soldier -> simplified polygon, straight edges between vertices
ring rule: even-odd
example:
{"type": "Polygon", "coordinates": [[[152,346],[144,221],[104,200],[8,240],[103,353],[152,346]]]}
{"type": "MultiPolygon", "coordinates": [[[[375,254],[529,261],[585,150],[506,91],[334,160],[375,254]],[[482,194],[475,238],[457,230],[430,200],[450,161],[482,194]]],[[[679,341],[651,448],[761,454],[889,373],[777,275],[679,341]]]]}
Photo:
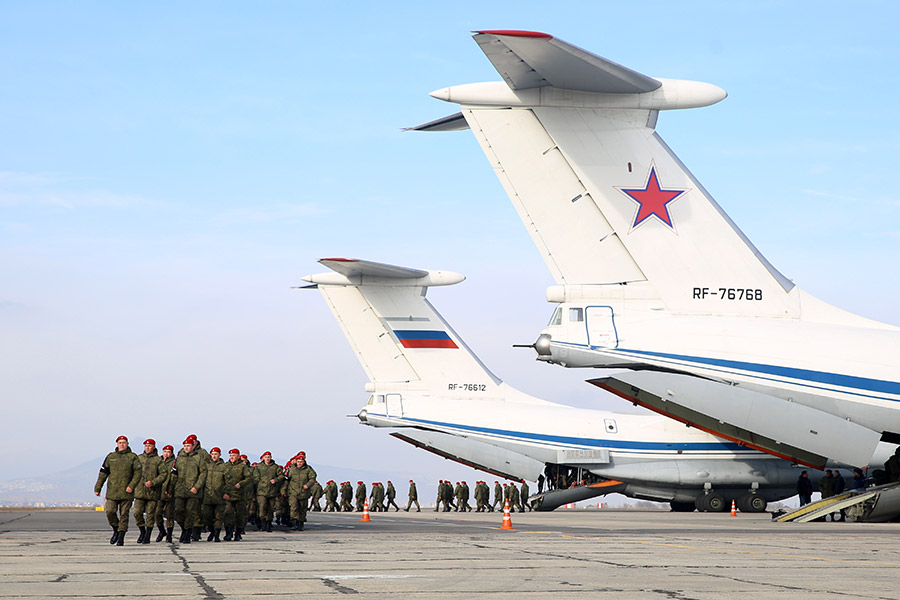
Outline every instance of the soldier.
{"type": "Polygon", "coordinates": [[[333,480],[329,480],[326,484],[324,491],[326,502],[325,512],[335,512],[338,508],[337,500],[338,496],[338,489],[337,485],[333,480]]]}
{"type": "Polygon", "coordinates": [[[201,518],[200,511],[202,492],[206,480],[208,463],[204,459],[196,438],[190,436],[183,441],[183,449],[178,452],[170,477],[173,478],[175,503],[174,510],[176,522],[181,526],[182,531],[179,541],[188,545],[192,541],[199,541],[201,525],[201,518]]]}
{"type": "Polygon", "coordinates": [[[271,452],[267,451],[261,455],[262,462],[257,465],[255,479],[257,490],[258,516],[258,529],[272,532],[272,523],[279,482],[284,480],[282,467],[273,461],[271,452]]]}
{"type": "Polygon", "coordinates": [[[476,483],[473,494],[476,503],[476,507],[475,512],[484,512],[486,509],[487,503],[486,505],[484,493],[486,489],[484,482],[479,480],[476,483]]]}
{"type": "Polygon", "coordinates": [[[460,495],[461,506],[460,507],[463,512],[471,512],[472,510],[471,506],[468,503],[470,496],[470,489],[466,481],[461,481],[461,497],[460,495]]]}
{"type": "Polygon", "coordinates": [[[144,443],[144,452],[138,456],[142,472],[140,481],[134,491],[134,514],[136,524],[141,532],[137,543],[149,544],[162,485],[168,476],[168,472],[165,468],[162,459],[157,452],[155,440],[147,439],[144,443]]]}
{"type": "Polygon", "coordinates": [[[826,469],[824,477],[820,479],[818,486],[822,499],[828,498],[834,495],[834,479],[831,469],[826,469]]]}
{"type": "Polygon", "coordinates": [[[225,496],[226,492],[226,467],[221,458],[221,449],[214,446],[210,451],[210,462],[207,468],[207,476],[204,489],[202,518],[209,531],[207,541],[220,542],[220,533],[222,528],[226,506],[225,496]]]}
{"type": "Polygon", "coordinates": [[[102,464],[95,487],[95,495],[100,496],[103,485],[107,484],[105,508],[106,515],[113,532],[110,543],[120,546],[124,546],[124,539],[128,526],[129,514],[134,498],[134,489],[140,481],[141,473],[141,464],[139,459],[131,450],[126,436],[122,435],[117,438],[115,450],[107,455],[102,464]]]}
{"type": "Polygon", "coordinates": [[[461,497],[461,486],[460,482],[456,482],[453,491],[453,496],[456,500],[456,507],[453,509],[457,512],[460,511],[462,506],[461,497]]]}
{"type": "Polygon", "coordinates": [[[252,479],[252,471],[240,458],[240,451],[234,448],[229,451],[229,461],[224,464],[225,473],[224,482],[224,492],[225,508],[223,518],[224,527],[226,532],[224,541],[240,541],[242,537],[242,531],[246,524],[245,492],[252,479]]]}
{"type": "Polygon", "coordinates": [[[417,499],[417,492],[416,485],[412,479],[409,480],[408,504],[405,510],[407,513],[414,502],[418,510],[415,512],[420,512],[421,510],[420,506],[417,499]]]}
{"type": "Polygon", "coordinates": [[[288,527],[290,524],[290,504],[287,492],[287,473],[297,456],[294,456],[286,463],[282,469],[283,479],[279,481],[276,504],[276,515],[277,513],[276,524],[288,527]]]}
{"type": "Polygon", "coordinates": [[[175,461],[174,448],[170,445],[165,445],[163,449],[161,469],[165,472],[166,478],[160,488],[160,494],[156,514],[156,523],[159,530],[156,542],[160,542],[165,538],[167,543],[171,543],[174,526],[174,480],[171,476],[171,471],[175,461]]]}
{"type": "Polygon", "coordinates": [[[295,531],[303,531],[306,519],[308,502],[310,494],[310,489],[316,482],[317,475],[314,469],[306,463],[306,453],[301,451],[296,456],[292,465],[287,474],[287,495],[289,500],[291,525],[295,531]]]}
{"type": "Polygon", "coordinates": [[[442,500],[444,505],[444,512],[450,512],[451,508],[456,509],[457,507],[453,502],[453,496],[454,490],[449,481],[445,481],[443,489],[443,496],[442,500]]]}
{"type": "Polygon", "coordinates": [[[491,513],[495,509],[498,503],[502,501],[503,495],[503,491],[499,482],[495,479],[494,492],[494,500],[491,506],[491,513]]]}
{"type": "Polygon", "coordinates": [[[529,494],[529,487],[524,479],[521,481],[520,494],[520,500],[519,504],[522,512],[525,512],[527,506],[527,510],[533,510],[528,502],[529,494]]]}
{"type": "MultiPolygon", "coordinates": [[[[245,535],[245,530],[248,520],[252,517],[253,522],[257,522],[257,516],[258,512],[256,502],[255,469],[255,463],[251,464],[246,454],[240,454],[240,461],[246,466],[249,477],[247,484],[242,486],[242,501],[238,504],[239,510],[236,519],[236,526],[235,533],[240,533],[241,536],[245,535]]],[[[234,540],[239,542],[239,537],[234,540]]]]}
{"type": "Polygon", "coordinates": [[[510,506],[511,512],[515,512],[516,509],[520,507],[520,497],[518,489],[514,483],[509,483],[510,506]]]}
{"type": "Polygon", "coordinates": [[[443,500],[444,492],[444,480],[439,480],[437,490],[437,494],[435,506],[434,512],[438,512],[440,509],[440,507],[443,500]]]}
{"type": "Polygon", "coordinates": [[[370,502],[371,506],[370,508],[374,511],[381,512],[385,512],[384,499],[384,486],[379,482],[373,483],[372,494],[372,498],[373,502],[370,502]]]}
{"type": "Polygon", "coordinates": [[[340,488],[341,502],[340,507],[343,512],[351,512],[353,509],[352,503],[353,495],[353,490],[349,481],[347,481],[342,483],[340,488]]]}
{"type": "Polygon", "coordinates": [[[390,479],[387,483],[386,495],[387,503],[385,507],[387,511],[392,504],[395,508],[395,512],[399,512],[399,506],[395,503],[396,491],[390,479]]]}
{"type": "Polygon", "coordinates": [[[366,497],[366,487],[363,481],[358,481],[355,495],[356,503],[356,512],[362,512],[365,503],[366,497]]]}
{"type": "Polygon", "coordinates": [[[320,483],[317,480],[310,489],[310,501],[309,510],[315,512],[319,512],[322,510],[320,504],[319,505],[320,500],[324,494],[324,491],[320,483]]]}

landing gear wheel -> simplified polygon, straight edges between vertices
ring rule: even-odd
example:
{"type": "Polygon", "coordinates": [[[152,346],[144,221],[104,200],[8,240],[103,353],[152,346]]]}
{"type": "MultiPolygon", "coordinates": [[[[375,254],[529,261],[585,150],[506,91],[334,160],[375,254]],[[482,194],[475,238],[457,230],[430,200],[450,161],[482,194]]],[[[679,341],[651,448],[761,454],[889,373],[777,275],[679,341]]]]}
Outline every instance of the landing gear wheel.
{"type": "Polygon", "coordinates": [[[748,494],[739,498],[738,502],[741,512],[756,513],[764,512],[767,506],[767,501],[762,497],[756,494],[748,494]]]}
{"type": "Polygon", "coordinates": [[[697,511],[702,512],[707,512],[708,510],[707,500],[707,496],[708,495],[704,494],[697,497],[695,501],[695,506],[697,511]]]}
{"type": "Polygon", "coordinates": [[[719,494],[715,492],[710,493],[705,495],[706,512],[723,512],[726,508],[726,504],[724,498],[719,494]]]}
{"type": "Polygon", "coordinates": [[[693,512],[696,507],[695,502],[679,502],[671,501],[670,505],[672,512],[693,512]]]}

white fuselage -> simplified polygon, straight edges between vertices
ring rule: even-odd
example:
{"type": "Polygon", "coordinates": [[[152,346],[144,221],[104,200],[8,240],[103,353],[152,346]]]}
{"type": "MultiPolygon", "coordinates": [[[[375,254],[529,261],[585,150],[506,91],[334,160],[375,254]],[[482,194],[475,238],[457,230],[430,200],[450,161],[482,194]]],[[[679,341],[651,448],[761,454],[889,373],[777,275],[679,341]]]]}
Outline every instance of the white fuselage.
{"type": "Polygon", "coordinates": [[[689,501],[701,494],[706,483],[717,489],[748,491],[755,483],[766,500],[781,499],[794,494],[794,485],[800,472],[787,461],[715,437],[660,416],[617,413],[581,409],[540,401],[520,393],[502,383],[492,397],[462,399],[457,396],[441,398],[431,394],[405,393],[401,402],[392,406],[372,398],[361,415],[362,422],[375,427],[407,427],[435,431],[492,445],[530,458],[542,464],[563,464],[584,469],[602,477],[621,481],[657,491],[643,496],[664,500],[689,501]]]}
{"type": "Polygon", "coordinates": [[[900,332],[897,328],[860,319],[849,318],[844,321],[820,322],[807,319],[723,316],[671,315],[664,311],[629,310],[627,304],[598,300],[561,303],[560,313],[542,333],[549,336],[549,352],[540,359],[570,367],[649,367],[687,373],[733,384],[820,410],[879,432],[900,432],[900,332]],[[568,318],[577,307],[582,309],[583,321],[573,321],[568,318]]]}

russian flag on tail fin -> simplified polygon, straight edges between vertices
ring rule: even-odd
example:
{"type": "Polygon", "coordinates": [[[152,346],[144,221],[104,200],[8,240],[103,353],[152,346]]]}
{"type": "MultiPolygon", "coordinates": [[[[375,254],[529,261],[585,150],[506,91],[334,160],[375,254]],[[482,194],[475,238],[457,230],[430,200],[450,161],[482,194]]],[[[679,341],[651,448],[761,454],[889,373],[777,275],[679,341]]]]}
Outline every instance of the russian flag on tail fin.
{"type": "Polygon", "coordinates": [[[401,344],[404,348],[444,348],[457,349],[458,347],[446,332],[433,330],[394,330],[394,333],[401,344]]]}

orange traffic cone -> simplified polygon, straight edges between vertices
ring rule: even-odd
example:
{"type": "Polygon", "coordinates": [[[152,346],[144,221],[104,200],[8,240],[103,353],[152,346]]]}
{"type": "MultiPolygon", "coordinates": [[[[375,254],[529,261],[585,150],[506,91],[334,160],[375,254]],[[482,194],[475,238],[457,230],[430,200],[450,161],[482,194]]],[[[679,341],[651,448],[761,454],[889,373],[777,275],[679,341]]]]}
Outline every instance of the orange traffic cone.
{"type": "Polygon", "coordinates": [[[735,500],[732,500],[732,502],[730,516],[735,517],[737,516],[735,500]]]}
{"type": "Polygon", "coordinates": [[[369,500],[365,499],[364,504],[363,514],[361,520],[361,522],[370,522],[371,520],[369,514],[368,501],[369,500]]]}
{"type": "Polygon", "coordinates": [[[501,528],[503,530],[512,530],[514,529],[511,522],[509,503],[508,498],[504,504],[504,513],[501,528]]]}

